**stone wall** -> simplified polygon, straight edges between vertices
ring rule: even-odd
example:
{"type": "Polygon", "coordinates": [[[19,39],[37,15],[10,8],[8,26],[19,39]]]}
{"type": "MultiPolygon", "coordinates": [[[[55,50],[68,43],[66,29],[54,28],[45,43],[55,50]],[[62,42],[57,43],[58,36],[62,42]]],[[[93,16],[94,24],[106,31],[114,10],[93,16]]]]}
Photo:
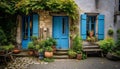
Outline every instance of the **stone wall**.
{"type": "Polygon", "coordinates": [[[44,39],[47,37],[52,36],[52,17],[49,13],[49,11],[40,11],[38,12],[39,16],[39,36],[44,39]]]}

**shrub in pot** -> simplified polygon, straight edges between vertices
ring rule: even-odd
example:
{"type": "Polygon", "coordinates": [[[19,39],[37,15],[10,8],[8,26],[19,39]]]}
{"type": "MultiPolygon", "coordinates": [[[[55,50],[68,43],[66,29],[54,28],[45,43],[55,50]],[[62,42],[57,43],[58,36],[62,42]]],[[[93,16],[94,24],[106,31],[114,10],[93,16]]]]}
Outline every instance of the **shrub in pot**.
{"type": "Polygon", "coordinates": [[[76,55],[77,53],[71,49],[69,50],[68,51],[69,58],[71,58],[71,59],[76,57],[76,55]]]}
{"type": "Polygon", "coordinates": [[[41,61],[44,57],[44,49],[40,49],[38,50],[39,54],[39,58],[41,61]]]}
{"type": "Polygon", "coordinates": [[[45,49],[45,56],[46,58],[50,58],[53,57],[53,48],[52,50],[51,46],[47,46],[45,49]]]}
{"type": "Polygon", "coordinates": [[[98,43],[100,47],[103,51],[104,55],[106,56],[107,53],[111,51],[112,51],[112,49],[115,45],[115,43],[113,39],[114,38],[109,38],[111,37],[107,38],[98,42],[98,43]]]}
{"type": "Polygon", "coordinates": [[[34,55],[35,46],[34,46],[33,42],[29,42],[28,45],[28,50],[29,48],[28,54],[30,55],[34,55]]]}
{"type": "Polygon", "coordinates": [[[108,35],[113,36],[114,33],[113,29],[109,29],[108,31],[108,35]]]}
{"type": "Polygon", "coordinates": [[[78,35],[76,35],[73,40],[73,42],[72,47],[73,45],[72,49],[77,53],[77,59],[80,59],[78,60],[82,59],[82,38],[78,35]]]}
{"type": "Polygon", "coordinates": [[[50,37],[52,38],[49,38],[49,42],[52,42],[52,47],[54,54],[56,52],[56,48],[57,42],[54,38],[50,37]]]}
{"type": "Polygon", "coordinates": [[[77,51],[77,59],[80,60],[82,59],[82,52],[81,51],[77,51]]]}

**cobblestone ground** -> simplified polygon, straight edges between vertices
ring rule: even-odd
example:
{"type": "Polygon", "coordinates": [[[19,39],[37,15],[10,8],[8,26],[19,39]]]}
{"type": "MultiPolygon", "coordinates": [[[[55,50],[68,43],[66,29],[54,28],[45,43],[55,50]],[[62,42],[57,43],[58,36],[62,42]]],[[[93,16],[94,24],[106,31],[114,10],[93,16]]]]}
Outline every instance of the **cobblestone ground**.
{"type": "MultiPolygon", "coordinates": [[[[40,64],[40,60],[38,58],[32,57],[18,57],[16,58],[15,59],[13,63],[13,61],[9,62],[8,63],[6,67],[5,65],[4,69],[23,69],[27,69],[27,67],[31,64],[40,64]]],[[[3,69],[3,68],[0,68],[1,69],[3,69]]]]}

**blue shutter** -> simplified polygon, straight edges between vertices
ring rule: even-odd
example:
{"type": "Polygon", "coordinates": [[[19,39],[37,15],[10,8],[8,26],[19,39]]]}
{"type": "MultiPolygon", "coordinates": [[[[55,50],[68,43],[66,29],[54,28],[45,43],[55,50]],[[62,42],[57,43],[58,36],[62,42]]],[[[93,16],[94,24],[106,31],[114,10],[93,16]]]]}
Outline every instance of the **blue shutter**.
{"type": "Polygon", "coordinates": [[[100,40],[104,39],[104,15],[100,15],[102,14],[98,15],[98,39],[100,40]]]}
{"type": "Polygon", "coordinates": [[[39,21],[38,17],[39,19],[38,14],[33,14],[33,36],[37,36],[37,38],[39,34],[38,33],[39,25],[38,22],[39,24],[38,19],[39,21]]]}
{"type": "Polygon", "coordinates": [[[86,23],[87,15],[86,14],[82,14],[81,17],[81,36],[84,41],[86,38],[86,23]]]}

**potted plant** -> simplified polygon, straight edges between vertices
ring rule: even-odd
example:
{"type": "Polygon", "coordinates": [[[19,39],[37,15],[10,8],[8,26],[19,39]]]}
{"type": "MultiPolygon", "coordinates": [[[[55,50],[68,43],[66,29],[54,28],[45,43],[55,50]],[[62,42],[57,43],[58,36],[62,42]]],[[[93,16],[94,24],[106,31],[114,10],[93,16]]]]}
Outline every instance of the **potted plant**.
{"type": "Polygon", "coordinates": [[[90,31],[89,32],[89,36],[92,37],[93,37],[94,33],[94,31],[92,30],[90,31]]]}
{"type": "Polygon", "coordinates": [[[47,46],[45,49],[45,56],[46,58],[50,58],[53,57],[53,48],[52,50],[51,46],[47,46]]]}
{"type": "Polygon", "coordinates": [[[82,59],[82,51],[77,51],[77,59],[80,60],[82,59]]]}
{"type": "Polygon", "coordinates": [[[73,46],[72,44],[73,48],[72,46],[73,50],[77,53],[77,59],[79,59],[79,61],[82,57],[82,38],[80,36],[76,35],[73,40],[73,46]]]}
{"type": "Polygon", "coordinates": [[[0,55],[1,55],[5,54],[5,50],[4,50],[3,46],[0,46],[0,55]]]}
{"type": "Polygon", "coordinates": [[[106,39],[99,41],[98,44],[102,50],[104,55],[105,57],[107,53],[110,52],[115,45],[115,43],[113,39],[114,38],[106,38],[106,39]]]}
{"type": "Polygon", "coordinates": [[[44,48],[43,50],[42,48],[38,50],[39,54],[39,58],[41,61],[44,57],[44,48]]]}
{"type": "Polygon", "coordinates": [[[69,49],[68,52],[69,58],[71,59],[75,58],[77,53],[73,50],[71,49],[69,49]]]}
{"type": "Polygon", "coordinates": [[[57,52],[56,51],[56,47],[57,43],[55,39],[53,38],[49,38],[49,42],[53,42],[51,43],[52,45],[53,53],[57,52]]]}
{"type": "Polygon", "coordinates": [[[40,47],[38,43],[36,46],[35,44],[35,49],[33,53],[35,54],[33,55],[38,57],[39,56],[39,52],[37,51],[41,48],[40,47]]]}
{"type": "Polygon", "coordinates": [[[35,47],[33,43],[34,42],[29,42],[28,45],[28,50],[29,48],[28,54],[30,55],[34,55],[34,51],[35,47]]]}
{"type": "Polygon", "coordinates": [[[113,29],[109,29],[108,31],[108,35],[113,36],[114,33],[113,29]]]}

